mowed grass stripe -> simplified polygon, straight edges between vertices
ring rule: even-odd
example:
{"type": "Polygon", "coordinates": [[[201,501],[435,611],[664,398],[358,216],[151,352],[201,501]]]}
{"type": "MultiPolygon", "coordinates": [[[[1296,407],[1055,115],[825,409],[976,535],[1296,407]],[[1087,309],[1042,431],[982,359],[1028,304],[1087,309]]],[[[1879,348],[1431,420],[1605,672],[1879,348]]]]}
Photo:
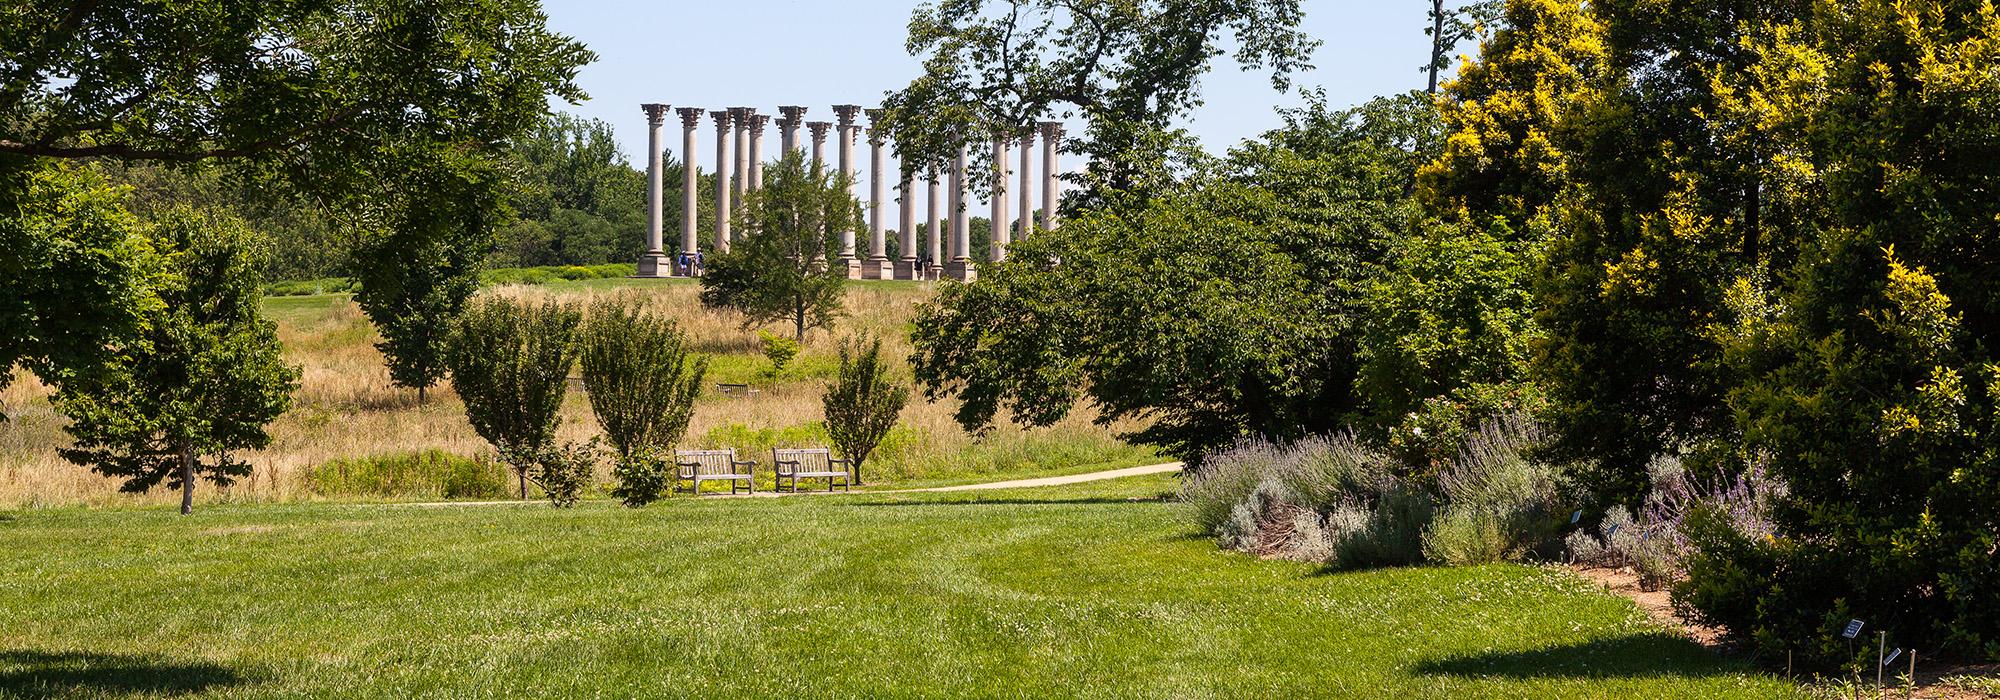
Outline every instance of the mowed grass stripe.
{"type": "Polygon", "coordinates": [[[536,507],[419,509],[325,505],[215,507],[183,519],[159,510],[19,510],[0,519],[0,617],[0,696],[77,697],[184,693],[212,697],[625,697],[1608,697],[1785,697],[1789,686],[1654,628],[1632,605],[1561,573],[1529,567],[1425,568],[1337,574],[1225,553],[1189,530],[1175,505],[1157,500],[1173,478],[1150,476],[1060,487],[988,492],[698,501],[682,498],[637,511],[597,502],[569,512],[536,507]]]}

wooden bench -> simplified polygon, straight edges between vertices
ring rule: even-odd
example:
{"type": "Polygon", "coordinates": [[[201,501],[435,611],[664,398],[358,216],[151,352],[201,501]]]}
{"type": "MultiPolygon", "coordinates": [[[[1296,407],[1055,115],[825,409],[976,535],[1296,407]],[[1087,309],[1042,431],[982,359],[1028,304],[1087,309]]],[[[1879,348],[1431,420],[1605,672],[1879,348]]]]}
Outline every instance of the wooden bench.
{"type": "Polygon", "coordinates": [[[762,392],[746,384],[718,383],[716,386],[719,392],[725,396],[733,398],[746,398],[751,395],[762,392]]]}
{"type": "Polygon", "coordinates": [[[828,492],[833,491],[836,480],[843,490],[849,490],[848,460],[831,458],[831,449],[823,448],[795,449],[774,448],[772,457],[775,471],[774,488],[780,491],[784,490],[786,479],[790,480],[792,492],[797,492],[799,479],[827,479],[828,492]]]}
{"type": "Polygon", "coordinates": [[[679,490],[681,481],[693,482],[689,492],[699,495],[703,481],[729,481],[732,495],[738,492],[739,486],[754,494],[754,473],[755,461],[737,461],[734,449],[712,450],[675,451],[677,470],[675,489],[679,490]]]}

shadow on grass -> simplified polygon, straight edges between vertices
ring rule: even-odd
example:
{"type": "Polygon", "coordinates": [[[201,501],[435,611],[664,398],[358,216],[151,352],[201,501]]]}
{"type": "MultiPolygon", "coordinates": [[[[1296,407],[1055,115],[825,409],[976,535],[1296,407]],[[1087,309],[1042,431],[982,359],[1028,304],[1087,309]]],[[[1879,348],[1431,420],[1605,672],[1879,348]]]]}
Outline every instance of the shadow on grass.
{"type": "Polygon", "coordinates": [[[1034,505],[1146,504],[1156,504],[1162,502],[1157,499],[1136,499],[1121,497],[1079,497],[1075,498],[1053,498],[1043,499],[1021,498],[999,498],[968,500],[920,500],[898,501],[870,501],[847,504],[848,505],[868,507],[900,507],[1034,505]]]}
{"type": "Polygon", "coordinates": [[[170,696],[196,693],[244,684],[251,680],[245,675],[225,666],[203,661],[176,661],[164,657],[86,652],[53,652],[30,650],[0,650],[0,697],[19,698],[58,698],[137,694],[170,696]]]}
{"type": "Polygon", "coordinates": [[[1663,632],[1645,633],[1526,651],[1480,653],[1424,662],[1416,665],[1412,670],[1422,674],[1516,679],[1585,678],[1702,677],[1740,673],[1747,670],[1709,652],[1691,640],[1663,632]]]}

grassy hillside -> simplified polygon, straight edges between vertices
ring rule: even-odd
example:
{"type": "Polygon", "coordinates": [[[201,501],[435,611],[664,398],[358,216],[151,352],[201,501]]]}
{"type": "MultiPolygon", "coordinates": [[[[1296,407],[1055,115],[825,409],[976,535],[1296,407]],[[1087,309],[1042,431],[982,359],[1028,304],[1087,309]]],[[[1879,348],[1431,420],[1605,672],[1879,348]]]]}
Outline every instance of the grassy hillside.
{"type": "MultiPolygon", "coordinates": [[[[382,463],[405,464],[426,451],[464,461],[488,459],[464,469],[478,477],[472,494],[504,494],[500,467],[490,463],[490,448],[465,424],[462,407],[446,388],[421,405],[414,392],[389,386],[372,327],[346,294],[268,297],[266,311],[277,321],[288,359],[304,369],[294,408],[273,426],[274,445],[249,457],[258,468],[252,478],[221,494],[203,485],[202,500],[273,501],[325,499],[429,499],[448,495],[430,486],[406,487],[414,479],[370,483],[355,476],[397,471],[382,463]]],[[[782,377],[771,378],[753,330],[740,329],[737,315],[700,309],[697,285],[683,280],[598,279],[494,288],[485,294],[552,295],[580,302],[605,294],[632,294],[652,299],[691,335],[698,350],[714,357],[708,390],[697,409],[689,437],[691,447],[733,447],[766,460],[773,445],[824,445],[818,396],[837,365],[834,355],[838,337],[864,331],[882,336],[891,358],[908,356],[907,330],[918,304],[929,297],[929,284],[888,282],[849,285],[849,315],[834,333],[809,336],[804,353],[782,377]],[[716,382],[751,383],[760,391],[747,399],[726,398],[712,391],[716,382]]],[[[1121,444],[1113,436],[1115,430],[1093,425],[1088,411],[1049,429],[1025,430],[1004,426],[980,440],[966,435],[950,418],[955,405],[925,403],[918,397],[869,467],[868,478],[901,484],[930,484],[998,477],[1076,472],[1156,461],[1151,452],[1121,444]]],[[[0,396],[13,421],[0,426],[0,507],[78,503],[109,504],[162,501],[171,495],[133,496],[116,493],[116,484],[61,460],[55,451],[67,441],[45,398],[47,389],[25,376],[0,396]]],[[[574,385],[560,432],[568,440],[599,434],[579,386],[574,385]]]]}
{"type": "Polygon", "coordinates": [[[634,511],[598,501],[569,512],[534,506],[436,508],[321,504],[213,507],[184,519],[161,509],[19,511],[0,516],[0,540],[13,555],[0,560],[0,696],[49,697],[185,693],[206,697],[939,697],[1766,698],[1791,696],[1792,688],[1653,626],[1632,604],[1560,571],[1520,566],[1403,569],[1341,574],[1227,553],[1190,532],[1176,505],[1157,501],[1173,477],[1155,476],[1043,489],[979,493],[677,500],[634,511]]]}

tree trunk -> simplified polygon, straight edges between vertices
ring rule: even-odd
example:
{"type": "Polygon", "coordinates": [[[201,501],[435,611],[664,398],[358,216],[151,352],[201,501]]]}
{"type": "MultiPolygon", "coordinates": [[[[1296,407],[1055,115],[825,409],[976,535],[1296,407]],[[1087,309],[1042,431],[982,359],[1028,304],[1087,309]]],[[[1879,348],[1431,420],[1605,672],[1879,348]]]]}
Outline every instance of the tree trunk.
{"type": "Polygon", "coordinates": [[[528,497],[526,490],[527,483],[526,476],[526,470],[522,468],[517,468],[517,474],[519,481],[520,495],[520,499],[526,501],[528,497]]]}
{"type": "Polygon", "coordinates": [[[1428,70],[1429,78],[1427,94],[1436,94],[1438,86],[1439,67],[1445,50],[1443,45],[1444,39],[1443,34],[1445,14],[1444,5],[1444,0],[1433,0],[1433,21],[1431,62],[1428,70]]]}
{"type": "Polygon", "coordinates": [[[862,485],[861,473],[863,462],[863,458],[858,458],[853,461],[853,483],[856,485],[862,485]]]}
{"type": "Polygon", "coordinates": [[[795,339],[798,343],[803,344],[803,339],[806,328],[806,320],[807,311],[802,304],[795,309],[795,339]]]}
{"type": "Polygon", "coordinates": [[[180,473],[182,484],[182,499],[180,511],[183,516],[191,514],[194,488],[194,466],[195,456],[191,444],[183,443],[181,447],[180,464],[180,473]]]}
{"type": "Polygon", "coordinates": [[[427,403],[427,387],[423,386],[417,386],[420,405],[427,403]]]}

